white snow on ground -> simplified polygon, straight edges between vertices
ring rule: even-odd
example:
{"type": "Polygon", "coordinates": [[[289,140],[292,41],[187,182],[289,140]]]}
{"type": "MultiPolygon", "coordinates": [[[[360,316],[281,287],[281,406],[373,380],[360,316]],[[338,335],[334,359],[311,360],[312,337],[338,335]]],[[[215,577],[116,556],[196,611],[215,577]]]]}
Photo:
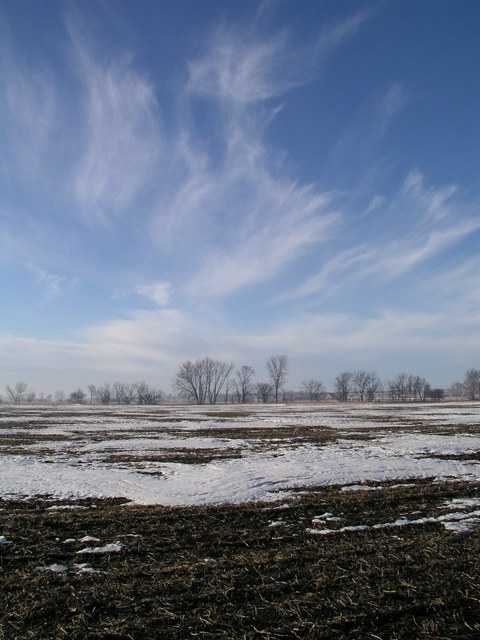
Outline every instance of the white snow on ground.
{"type": "Polygon", "coordinates": [[[104,554],[117,553],[127,546],[119,541],[110,543],[101,547],[88,547],[83,549],[76,552],[78,554],[86,554],[95,555],[104,554]]]}
{"type": "Polygon", "coordinates": [[[100,539],[94,536],[85,536],[80,539],[80,542],[84,543],[95,542],[100,542],[100,539]]]}
{"type": "Polygon", "coordinates": [[[56,563],[50,565],[42,567],[38,567],[36,568],[36,572],[47,572],[47,571],[55,573],[64,573],[68,571],[68,566],[62,564],[56,563]]]}
{"type": "Polygon", "coordinates": [[[108,415],[97,416],[95,407],[68,409],[68,418],[53,408],[31,408],[21,416],[22,408],[1,408],[0,413],[0,496],[6,498],[46,495],[59,499],[117,496],[142,504],[187,505],[279,499],[278,492],[299,486],[337,484],[347,485],[394,479],[435,477],[439,479],[455,478],[480,482],[480,464],[474,460],[442,459],[437,455],[457,456],[480,451],[480,406],[477,402],[458,405],[373,406],[311,405],[259,406],[244,408],[240,406],[216,407],[128,408],[118,416],[119,409],[101,410],[108,415]],[[148,456],[173,449],[206,449],[222,450],[236,448],[243,457],[217,460],[204,464],[149,461],[148,456]],[[333,440],[320,444],[284,438],[282,430],[288,426],[311,426],[335,429],[352,439],[333,440]],[[10,444],[1,443],[10,434],[30,436],[9,454],[10,444]],[[135,461],[114,465],[107,457],[115,452],[134,455],[135,461]],[[40,444],[50,451],[44,455],[35,439],[46,435],[63,436],[62,440],[47,440],[40,444]],[[242,431],[241,438],[216,437],[217,430],[242,431]],[[258,427],[272,430],[272,438],[259,439],[254,433],[258,427]],[[457,433],[445,434],[449,425],[457,425],[457,433]],[[368,433],[368,439],[357,438],[359,428],[368,433]],[[201,438],[192,434],[202,428],[201,438]],[[469,431],[462,434],[462,424],[469,431]]]}
{"type": "Polygon", "coordinates": [[[38,567],[34,570],[37,572],[49,572],[61,574],[65,573],[69,571],[79,573],[97,574],[101,572],[90,567],[85,563],[79,563],[81,564],[74,563],[67,565],[56,563],[48,566],[38,567]]]}
{"type": "Polygon", "coordinates": [[[55,505],[53,506],[48,508],[47,510],[51,511],[64,510],[85,510],[88,508],[87,507],[79,505],[55,505]]]}
{"type": "MultiPolygon", "coordinates": [[[[314,535],[330,535],[348,532],[352,532],[381,529],[420,525],[436,523],[440,523],[444,525],[445,529],[456,532],[469,532],[480,525],[480,510],[467,513],[449,513],[438,516],[420,518],[411,520],[405,517],[401,517],[392,522],[374,524],[369,526],[365,525],[345,526],[338,529],[324,528],[320,529],[316,528],[308,528],[307,532],[314,535]]],[[[322,524],[322,521],[315,520],[311,523],[318,524],[322,524]]]]}

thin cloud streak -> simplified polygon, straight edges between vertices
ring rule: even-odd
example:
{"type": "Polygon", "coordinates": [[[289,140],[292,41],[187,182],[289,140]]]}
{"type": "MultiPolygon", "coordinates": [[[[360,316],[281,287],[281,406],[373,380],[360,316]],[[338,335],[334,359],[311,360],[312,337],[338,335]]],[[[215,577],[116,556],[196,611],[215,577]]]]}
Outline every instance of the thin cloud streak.
{"type": "Polygon", "coordinates": [[[379,111],[379,128],[382,135],[386,132],[394,118],[398,115],[409,101],[410,97],[407,92],[404,83],[397,83],[392,84],[380,100],[378,111],[379,111]]]}
{"type": "Polygon", "coordinates": [[[66,282],[66,277],[50,273],[36,266],[31,263],[27,263],[28,269],[34,274],[37,284],[41,285],[46,290],[48,298],[54,297],[60,294],[66,282]]]}
{"type": "Polygon", "coordinates": [[[149,81],[134,69],[128,56],[114,57],[102,65],[95,59],[79,25],[70,18],[68,25],[74,52],[74,63],[83,86],[83,141],[77,166],[73,175],[73,192],[85,217],[94,222],[108,220],[109,216],[122,212],[133,203],[134,199],[150,184],[163,148],[159,125],[159,113],[153,88],[149,81]]]}
{"type": "Polygon", "coordinates": [[[343,21],[324,29],[316,43],[316,48],[322,53],[327,53],[338,46],[348,37],[352,35],[359,29],[362,24],[372,18],[376,12],[375,7],[360,10],[343,21]]]}
{"type": "Polygon", "coordinates": [[[170,296],[170,283],[166,282],[159,282],[147,285],[140,284],[135,287],[135,292],[139,295],[145,297],[159,306],[167,306],[170,296]]]}
{"type": "Polygon", "coordinates": [[[0,65],[0,84],[4,98],[0,100],[6,145],[5,150],[9,152],[9,166],[4,168],[13,175],[21,176],[28,183],[36,179],[48,157],[49,147],[48,142],[55,128],[56,119],[58,115],[57,92],[53,75],[49,69],[39,64],[33,69],[21,63],[21,56],[17,55],[4,44],[0,65]]]}
{"type": "Polygon", "coordinates": [[[362,318],[353,314],[300,314],[292,319],[281,323],[268,334],[244,336],[238,335],[232,338],[240,348],[251,352],[260,351],[266,353],[282,349],[287,353],[295,353],[299,359],[306,356],[323,358],[332,357],[354,360],[363,359],[368,362],[381,359],[384,363],[386,354],[397,353],[400,345],[403,353],[424,354],[442,352],[450,357],[467,356],[471,350],[480,347],[480,337],[477,330],[480,313],[469,318],[461,317],[452,319],[448,313],[408,312],[386,309],[369,318],[362,318]]]}
{"type": "MultiPolygon", "coordinates": [[[[417,170],[408,176],[398,194],[389,202],[376,196],[376,207],[371,209],[370,215],[376,215],[381,222],[381,229],[374,220],[367,228],[367,238],[363,244],[355,245],[356,235],[349,235],[353,246],[326,262],[318,273],[310,276],[300,285],[290,291],[279,295],[274,301],[283,301],[316,295],[328,296],[344,287],[374,278],[379,282],[387,282],[400,278],[417,267],[439,256],[480,230],[480,220],[470,215],[469,208],[464,212],[463,204],[450,201],[456,192],[455,186],[441,189],[425,188],[423,178],[417,170]],[[368,237],[369,226],[372,226],[371,237],[368,237]]],[[[344,228],[350,223],[345,215],[344,228]]]]}
{"type": "Polygon", "coordinates": [[[192,93],[237,104],[242,108],[276,98],[298,86],[311,81],[318,73],[319,65],[327,55],[358,30],[363,23],[372,17],[374,11],[360,11],[339,23],[324,29],[316,41],[294,46],[290,33],[285,29],[278,32],[268,39],[222,26],[217,29],[212,36],[205,56],[189,63],[189,79],[186,90],[192,93]]]}

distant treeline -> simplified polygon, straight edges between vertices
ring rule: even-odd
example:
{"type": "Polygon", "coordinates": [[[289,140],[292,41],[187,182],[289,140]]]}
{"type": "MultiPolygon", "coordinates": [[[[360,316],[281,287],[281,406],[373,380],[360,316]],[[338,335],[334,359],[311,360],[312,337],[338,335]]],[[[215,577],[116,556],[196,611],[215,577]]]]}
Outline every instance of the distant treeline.
{"type": "Polygon", "coordinates": [[[14,386],[6,385],[6,397],[0,401],[17,404],[30,403],[84,404],[153,405],[167,402],[182,401],[194,404],[236,403],[240,404],[278,402],[335,400],[341,402],[366,402],[385,401],[397,403],[422,402],[429,400],[442,400],[445,396],[473,400],[480,398],[480,369],[471,368],[466,371],[463,382],[455,382],[446,390],[432,387],[426,379],[418,375],[402,373],[392,379],[382,382],[376,373],[363,370],[345,371],[336,376],[334,391],[327,392],[322,381],[310,378],[302,382],[299,391],[287,390],[285,386],[289,370],[289,361],[286,355],[274,355],[265,362],[267,380],[257,382],[255,368],[245,364],[236,369],[233,363],[229,363],[207,357],[186,361],[179,366],[172,385],[173,393],[167,394],[143,381],[134,383],[115,382],[99,385],[89,384],[86,391],[80,388],[67,395],[61,390],[52,395],[37,394],[24,382],[17,382],[14,386]]]}

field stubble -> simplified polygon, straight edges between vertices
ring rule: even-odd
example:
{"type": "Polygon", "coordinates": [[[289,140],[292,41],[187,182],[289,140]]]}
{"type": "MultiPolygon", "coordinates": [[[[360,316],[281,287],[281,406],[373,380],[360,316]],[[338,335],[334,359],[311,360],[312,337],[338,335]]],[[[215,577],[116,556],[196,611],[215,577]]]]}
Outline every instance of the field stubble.
{"type": "Polygon", "coordinates": [[[338,487],[304,490],[287,502],[187,508],[127,505],[120,499],[79,501],[72,505],[81,509],[57,508],[72,506],[45,499],[1,503],[0,522],[5,538],[12,543],[0,545],[2,579],[0,637],[6,640],[29,638],[111,639],[262,638],[478,638],[480,634],[479,531],[461,535],[445,531],[441,524],[409,525],[399,528],[346,532],[325,536],[312,536],[307,529],[319,514],[338,514],[342,527],[392,521],[400,516],[421,517],[436,515],[447,499],[480,496],[480,488],[470,483],[422,481],[364,491],[342,490],[338,487]],[[119,540],[126,545],[117,552],[88,556],[94,574],[76,571],[84,536],[96,536],[99,545],[119,540]],[[65,566],[65,572],[38,571],[38,567],[65,566]]]}

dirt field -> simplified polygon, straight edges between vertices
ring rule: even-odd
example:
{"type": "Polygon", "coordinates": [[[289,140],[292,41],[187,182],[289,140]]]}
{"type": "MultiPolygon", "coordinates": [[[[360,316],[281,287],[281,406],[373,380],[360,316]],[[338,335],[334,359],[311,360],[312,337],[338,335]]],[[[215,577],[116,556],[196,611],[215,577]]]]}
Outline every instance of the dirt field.
{"type": "Polygon", "coordinates": [[[442,483],[426,481],[349,489],[331,487],[302,492],[287,502],[187,508],[125,505],[123,500],[83,500],[74,504],[40,499],[1,503],[0,526],[4,543],[0,545],[1,572],[0,639],[102,639],[269,638],[404,638],[480,638],[480,531],[475,528],[466,534],[447,530],[440,516],[455,498],[479,499],[479,485],[459,482],[442,483]]]}

